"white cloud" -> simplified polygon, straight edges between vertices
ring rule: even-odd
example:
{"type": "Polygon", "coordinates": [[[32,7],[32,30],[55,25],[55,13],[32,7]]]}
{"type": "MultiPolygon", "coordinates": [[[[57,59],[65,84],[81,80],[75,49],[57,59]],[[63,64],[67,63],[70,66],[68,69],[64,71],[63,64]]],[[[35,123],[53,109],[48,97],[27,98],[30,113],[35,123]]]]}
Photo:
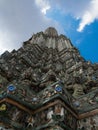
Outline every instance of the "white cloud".
{"type": "Polygon", "coordinates": [[[80,20],[80,23],[78,28],[77,31],[82,32],[86,25],[92,24],[90,23],[94,22],[95,19],[98,19],[98,0],[80,0],[82,1],[76,0],[65,0],[67,1],[63,0],[35,0],[37,4],[41,9],[41,10],[45,10],[43,11],[45,15],[46,13],[46,11],[50,9],[54,11],[55,9],[59,9],[62,13],[66,15],[71,14],[77,21],[77,19],[80,20]]]}
{"type": "Polygon", "coordinates": [[[80,32],[83,31],[83,30],[86,25],[90,25],[93,21],[94,22],[95,19],[98,19],[98,0],[92,0],[90,4],[89,9],[85,11],[83,15],[80,19],[81,19],[79,26],[80,27],[76,30],[80,32]]]}
{"type": "MultiPolygon", "coordinates": [[[[55,2],[55,4],[54,5],[60,9],[61,11],[67,15],[68,14],[70,14],[75,18],[79,20],[80,20],[79,26],[77,30],[78,31],[80,32],[84,30],[82,29],[84,29],[86,25],[90,25],[93,21],[94,22],[95,19],[98,19],[98,0],[81,0],[83,1],[74,0],[70,1],[72,0],[65,0],[67,1],[61,0],[63,1],[57,0],[58,1],[54,0],[55,2]],[[57,6],[56,5],[57,3],[57,6]]],[[[52,6],[52,3],[51,4],[52,6]]]]}
{"type": "Polygon", "coordinates": [[[33,34],[34,33],[41,31],[43,31],[49,26],[53,26],[57,28],[59,28],[59,24],[55,21],[48,18],[42,13],[41,13],[39,8],[36,5],[34,1],[35,0],[28,0],[30,1],[24,0],[19,1],[17,0],[7,0],[9,1],[4,0],[0,0],[0,54],[6,50],[12,51],[10,50],[14,49],[18,49],[21,45],[22,47],[22,42],[29,39],[33,34]]]}
{"type": "Polygon", "coordinates": [[[1,30],[0,28],[0,54],[7,50],[11,51],[11,49],[12,51],[15,47],[16,49],[20,47],[20,43],[17,43],[17,40],[18,36],[17,36],[13,33],[6,29],[1,30]]]}
{"type": "Polygon", "coordinates": [[[38,4],[36,5],[40,7],[42,13],[46,14],[47,10],[49,10],[51,8],[49,2],[45,0],[35,0],[35,3],[38,4]]]}
{"type": "Polygon", "coordinates": [[[65,29],[69,26],[65,27],[61,27],[59,22],[54,19],[50,19],[46,17],[47,15],[45,14],[49,11],[48,10],[52,12],[50,13],[54,13],[55,9],[57,9],[65,15],[71,14],[74,18],[76,18],[80,19],[80,21],[79,28],[76,30],[81,31],[83,30],[85,26],[90,24],[96,19],[98,19],[98,0],[81,0],[83,1],[75,0],[28,0],[30,1],[24,0],[19,1],[17,0],[0,0],[0,53],[1,53],[6,50],[10,50],[10,51],[15,48],[19,48],[21,46],[22,42],[29,39],[32,35],[34,33],[45,30],[48,26],[52,26],[56,27],[59,32],[61,33],[63,32],[63,28],[65,29]]]}

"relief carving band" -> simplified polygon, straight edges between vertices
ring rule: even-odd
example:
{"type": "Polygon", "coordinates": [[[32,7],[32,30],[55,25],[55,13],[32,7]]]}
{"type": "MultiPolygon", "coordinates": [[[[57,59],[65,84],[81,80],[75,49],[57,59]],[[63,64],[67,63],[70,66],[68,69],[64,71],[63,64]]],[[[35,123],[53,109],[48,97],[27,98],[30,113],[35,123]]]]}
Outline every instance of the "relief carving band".
{"type": "Polygon", "coordinates": [[[17,50],[13,50],[11,53],[7,51],[0,55],[0,130],[98,130],[98,69],[98,64],[92,63],[90,61],[86,61],[80,54],[79,50],[71,43],[71,40],[62,34],[59,34],[54,27],[49,27],[43,32],[39,32],[35,34],[28,40],[23,43],[22,47],[17,50]]]}

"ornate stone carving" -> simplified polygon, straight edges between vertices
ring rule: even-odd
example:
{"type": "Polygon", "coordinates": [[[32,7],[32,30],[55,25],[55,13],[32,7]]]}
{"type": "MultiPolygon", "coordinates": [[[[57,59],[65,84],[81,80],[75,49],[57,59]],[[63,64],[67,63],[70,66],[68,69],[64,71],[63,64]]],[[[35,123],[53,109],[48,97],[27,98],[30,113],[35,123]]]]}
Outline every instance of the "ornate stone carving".
{"type": "MultiPolygon", "coordinates": [[[[57,29],[50,27],[44,31],[46,32],[40,32],[32,36],[28,41],[24,42],[22,47],[18,50],[14,50],[11,52],[6,52],[0,56],[0,107],[1,105],[0,114],[0,123],[2,122],[8,126],[12,127],[16,129],[20,129],[29,130],[30,128],[35,130],[58,129],[64,130],[69,129],[76,130],[76,120],[80,118],[84,113],[89,113],[90,111],[98,108],[98,64],[93,64],[90,62],[84,60],[81,56],[77,48],[74,47],[71,42],[67,37],[63,35],[58,35],[57,29]],[[3,105],[1,104],[5,104],[7,106],[5,110],[3,105]],[[1,113],[6,115],[2,117],[1,113]],[[9,120],[7,122],[5,119],[5,117],[9,120]],[[53,115],[56,119],[56,120],[53,119],[53,115]],[[55,117],[61,117],[60,119],[55,117]],[[1,112],[1,108],[3,111],[1,112]]],[[[94,119],[90,117],[86,123],[81,119],[79,128],[80,130],[85,129],[97,129],[97,115],[94,119]]]]}

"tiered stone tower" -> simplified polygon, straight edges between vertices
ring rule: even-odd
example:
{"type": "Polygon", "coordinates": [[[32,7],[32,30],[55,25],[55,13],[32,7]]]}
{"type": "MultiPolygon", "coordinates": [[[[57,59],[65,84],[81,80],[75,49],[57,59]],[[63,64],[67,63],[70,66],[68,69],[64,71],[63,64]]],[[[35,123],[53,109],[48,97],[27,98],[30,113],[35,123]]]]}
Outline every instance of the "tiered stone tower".
{"type": "Polygon", "coordinates": [[[89,62],[84,60],[81,56],[77,48],[74,47],[71,42],[67,37],[63,35],[59,35],[55,28],[49,27],[44,32],[40,32],[32,36],[28,41],[24,42],[22,47],[16,51],[15,49],[10,53],[7,51],[1,55],[0,60],[0,130],[98,130],[98,64],[93,64],[89,62]]]}

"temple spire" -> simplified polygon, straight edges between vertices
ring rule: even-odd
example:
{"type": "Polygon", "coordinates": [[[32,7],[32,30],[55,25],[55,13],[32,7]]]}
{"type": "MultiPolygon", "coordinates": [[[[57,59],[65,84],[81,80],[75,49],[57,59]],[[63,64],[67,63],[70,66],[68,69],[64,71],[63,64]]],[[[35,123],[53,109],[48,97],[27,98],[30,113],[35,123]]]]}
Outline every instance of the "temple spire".
{"type": "Polygon", "coordinates": [[[52,27],[50,27],[46,29],[44,33],[45,34],[49,36],[58,36],[58,33],[56,29],[52,27]]]}
{"type": "Polygon", "coordinates": [[[65,49],[68,49],[73,47],[70,40],[65,36],[61,34],[62,35],[58,35],[58,34],[57,30],[53,27],[49,27],[43,32],[41,32],[34,35],[32,37],[30,40],[30,43],[33,44],[37,44],[42,47],[46,47],[56,49],[59,51],[61,51],[65,49]]]}

